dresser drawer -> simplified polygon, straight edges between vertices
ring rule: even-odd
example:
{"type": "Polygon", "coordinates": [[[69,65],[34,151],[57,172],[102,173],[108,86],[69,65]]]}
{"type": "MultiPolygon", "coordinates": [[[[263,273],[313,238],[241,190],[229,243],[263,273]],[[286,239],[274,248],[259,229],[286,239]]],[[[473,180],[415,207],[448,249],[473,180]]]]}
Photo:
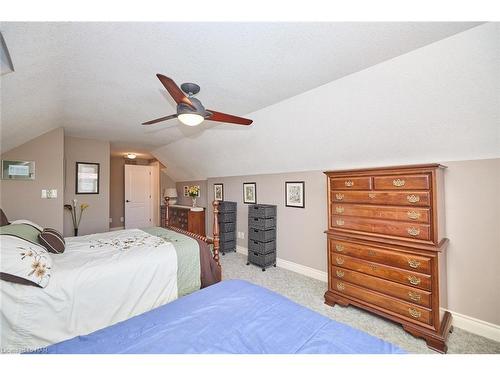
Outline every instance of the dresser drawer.
{"type": "Polygon", "coordinates": [[[338,267],[331,267],[331,273],[332,277],[376,291],[416,304],[427,307],[431,307],[431,293],[418,289],[375,277],[338,267]]]}
{"type": "Polygon", "coordinates": [[[342,203],[364,203],[382,205],[392,205],[415,206],[430,206],[430,193],[421,191],[392,192],[382,191],[337,191],[335,190],[331,192],[331,202],[342,203]]]}
{"type": "Polygon", "coordinates": [[[363,259],[374,262],[421,273],[431,274],[431,258],[396,251],[387,249],[386,250],[365,245],[330,239],[329,238],[328,243],[329,248],[333,254],[341,254],[363,259]]]}
{"type": "Polygon", "coordinates": [[[372,187],[372,181],[371,177],[353,177],[351,178],[330,178],[330,183],[331,189],[340,190],[370,190],[372,187]]]}
{"type": "Polygon", "coordinates": [[[410,321],[418,321],[426,324],[431,325],[432,321],[432,315],[429,309],[416,305],[402,301],[398,299],[357,286],[336,278],[332,279],[332,287],[333,291],[350,296],[385,309],[396,313],[410,321]]]}
{"type": "Polygon", "coordinates": [[[426,224],[416,223],[409,223],[383,220],[379,220],[333,215],[331,222],[331,227],[336,228],[352,230],[385,235],[425,240],[430,240],[430,226],[426,224]]]}
{"type": "Polygon", "coordinates": [[[339,215],[352,216],[376,219],[393,220],[401,221],[429,223],[430,221],[430,208],[404,207],[379,206],[373,205],[351,204],[334,203],[331,210],[332,214],[339,215]]]}
{"type": "Polygon", "coordinates": [[[414,175],[404,175],[384,176],[374,177],[374,190],[421,190],[430,189],[430,176],[426,174],[418,174],[414,175]]]}
{"type": "Polygon", "coordinates": [[[338,266],[359,272],[401,283],[410,286],[427,290],[431,290],[431,276],[429,275],[412,272],[373,262],[363,260],[348,256],[336,254],[331,251],[330,252],[332,266],[338,266]]]}

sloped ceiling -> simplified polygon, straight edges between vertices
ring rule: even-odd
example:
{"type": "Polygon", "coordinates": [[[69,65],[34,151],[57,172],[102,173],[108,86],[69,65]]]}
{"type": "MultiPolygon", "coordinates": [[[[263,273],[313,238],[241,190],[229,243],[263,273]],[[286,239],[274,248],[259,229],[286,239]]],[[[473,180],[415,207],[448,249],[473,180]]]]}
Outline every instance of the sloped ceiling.
{"type": "Polygon", "coordinates": [[[186,138],[153,151],[154,156],[168,163],[169,174],[176,180],[194,180],[210,177],[311,170],[321,170],[500,157],[500,23],[488,23],[348,76],[247,115],[255,121],[252,126],[244,129],[222,125],[207,131],[195,138],[186,138]]]}
{"type": "MultiPolygon", "coordinates": [[[[287,109],[287,116],[298,110],[300,116],[280,124],[258,119],[263,115],[255,114],[256,123],[252,129],[231,128],[227,125],[215,128],[207,122],[201,127],[193,129],[181,126],[177,121],[149,128],[141,127],[141,122],[175,112],[173,102],[155,77],[155,73],[165,73],[179,82],[191,81],[200,84],[202,89],[198,96],[207,107],[239,115],[251,113],[319,86],[476,26],[477,23],[162,23],[2,23],[0,27],[10,52],[16,72],[1,76],[1,151],[8,150],[53,128],[63,126],[67,135],[110,140],[114,152],[138,150],[143,153],[176,142],[169,152],[159,152],[168,167],[173,152],[172,163],[178,166],[179,174],[204,176],[224,173],[224,163],[209,163],[220,167],[200,168],[185,155],[175,153],[189,144],[199,148],[204,158],[220,157],[206,154],[221,143],[233,144],[251,137],[256,144],[267,147],[275,143],[286,144],[294,123],[301,117],[304,126],[293,130],[302,133],[312,126],[307,107],[287,109]],[[214,145],[207,145],[206,140],[215,140],[214,145]],[[271,135],[279,138],[268,142],[271,135]],[[285,132],[275,130],[286,126],[285,132]]],[[[314,97],[314,110],[321,112],[326,108],[338,108],[339,103],[314,97]]],[[[230,145],[229,159],[242,160],[251,156],[250,149],[235,149],[230,145]]],[[[289,159],[295,148],[283,148],[286,153],[277,157],[289,159]]],[[[318,127],[312,132],[323,138],[318,127]]],[[[230,169],[231,174],[245,170],[230,169]]]]}

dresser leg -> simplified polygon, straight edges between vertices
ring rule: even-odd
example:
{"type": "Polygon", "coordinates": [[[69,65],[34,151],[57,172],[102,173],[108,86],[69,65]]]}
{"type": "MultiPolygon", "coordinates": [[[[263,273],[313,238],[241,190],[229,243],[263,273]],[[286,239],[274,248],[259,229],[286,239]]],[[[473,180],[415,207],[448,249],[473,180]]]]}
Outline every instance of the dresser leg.
{"type": "Polygon", "coordinates": [[[414,336],[418,338],[423,338],[426,342],[427,346],[431,349],[443,354],[447,352],[447,347],[446,342],[449,334],[453,328],[451,325],[452,317],[450,313],[446,312],[442,319],[440,328],[438,332],[428,331],[423,331],[419,329],[409,326],[403,324],[403,328],[408,332],[414,336]]]}
{"type": "Polygon", "coordinates": [[[345,307],[349,306],[349,302],[346,300],[334,294],[327,291],[324,296],[325,300],[325,304],[326,304],[333,307],[336,304],[341,305],[339,306],[345,307]]]}

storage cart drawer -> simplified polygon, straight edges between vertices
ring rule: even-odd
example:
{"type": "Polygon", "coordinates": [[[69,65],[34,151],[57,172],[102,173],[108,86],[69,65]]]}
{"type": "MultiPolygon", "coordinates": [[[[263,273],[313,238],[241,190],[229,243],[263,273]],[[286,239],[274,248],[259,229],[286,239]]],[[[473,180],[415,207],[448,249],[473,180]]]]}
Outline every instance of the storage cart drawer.
{"type": "Polygon", "coordinates": [[[272,205],[252,205],[248,207],[249,218],[256,218],[275,217],[276,215],[276,206],[272,205]]]}
{"type": "Polygon", "coordinates": [[[249,239],[263,242],[267,242],[270,241],[275,240],[276,236],[276,232],[275,229],[271,229],[265,230],[254,228],[249,228],[249,239]]]}

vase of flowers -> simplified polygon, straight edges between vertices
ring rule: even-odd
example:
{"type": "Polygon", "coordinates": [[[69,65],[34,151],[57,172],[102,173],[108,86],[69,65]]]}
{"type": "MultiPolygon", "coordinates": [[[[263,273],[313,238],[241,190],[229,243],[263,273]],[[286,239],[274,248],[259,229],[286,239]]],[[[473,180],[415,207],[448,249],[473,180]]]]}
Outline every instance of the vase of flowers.
{"type": "Polygon", "coordinates": [[[80,204],[79,209],[80,207],[79,214],[77,211],[77,200],[73,199],[71,204],[65,204],[64,207],[66,209],[71,213],[74,231],[74,236],[78,236],[78,230],[81,220],[83,211],[85,211],[89,206],[88,204],[84,203],[80,204]]]}
{"type": "Polygon", "coordinates": [[[192,199],[192,207],[196,207],[196,198],[199,197],[200,189],[200,187],[196,185],[194,186],[190,186],[188,189],[188,194],[192,199]]]}

